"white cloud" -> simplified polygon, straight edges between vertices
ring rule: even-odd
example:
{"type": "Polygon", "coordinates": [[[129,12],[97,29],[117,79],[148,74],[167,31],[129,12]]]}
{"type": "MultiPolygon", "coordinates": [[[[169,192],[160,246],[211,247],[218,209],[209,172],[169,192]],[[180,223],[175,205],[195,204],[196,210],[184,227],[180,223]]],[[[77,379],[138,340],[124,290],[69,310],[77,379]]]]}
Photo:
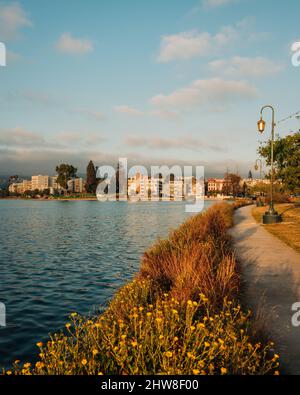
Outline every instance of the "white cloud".
{"type": "Polygon", "coordinates": [[[151,149],[163,149],[161,150],[170,149],[185,149],[195,151],[203,150],[204,149],[214,151],[225,151],[224,146],[220,146],[212,144],[208,144],[199,139],[188,136],[175,138],[174,137],[170,138],[155,137],[149,138],[144,138],[136,136],[130,136],[125,139],[125,142],[128,146],[137,148],[144,147],[151,149]]]}
{"type": "Polygon", "coordinates": [[[132,107],[125,105],[120,105],[122,106],[118,106],[114,107],[115,112],[117,112],[122,114],[126,114],[132,116],[140,116],[145,115],[141,111],[133,107],[132,107]]]}
{"type": "Polygon", "coordinates": [[[282,64],[277,63],[267,58],[263,57],[256,57],[252,58],[248,57],[241,57],[237,56],[227,60],[218,60],[214,61],[209,64],[211,71],[221,74],[229,76],[234,76],[245,77],[252,76],[257,77],[262,76],[273,75],[281,71],[283,68],[282,64]]]}
{"type": "Polygon", "coordinates": [[[218,78],[212,78],[214,79],[202,80],[196,80],[189,86],[176,90],[168,95],[160,94],[154,97],[150,100],[151,104],[161,107],[171,107],[188,108],[196,105],[201,106],[216,104],[217,103],[226,104],[233,101],[245,99],[247,100],[255,98],[257,95],[257,89],[245,81],[225,80],[218,78]]]}
{"type": "Polygon", "coordinates": [[[13,40],[18,38],[21,29],[27,27],[31,27],[32,24],[28,16],[19,3],[15,2],[9,4],[0,4],[0,40],[6,41],[7,40],[13,40]]]}
{"type": "Polygon", "coordinates": [[[79,55],[88,53],[93,51],[94,49],[93,43],[90,40],[78,38],[73,37],[70,33],[63,33],[60,37],[56,45],[57,50],[63,53],[79,55]]]}
{"type": "Polygon", "coordinates": [[[229,26],[224,26],[217,34],[213,35],[207,32],[190,31],[178,33],[178,34],[162,36],[161,41],[159,54],[156,60],[161,63],[167,63],[176,60],[188,60],[195,57],[208,56],[225,47],[237,41],[239,37],[239,33],[235,27],[229,26]]]}
{"type": "Polygon", "coordinates": [[[44,143],[44,139],[39,134],[24,129],[19,127],[15,127],[17,128],[0,129],[0,146],[11,147],[17,147],[36,146],[44,143]]]}
{"type": "Polygon", "coordinates": [[[63,146],[73,147],[79,145],[82,147],[87,146],[91,146],[94,148],[99,144],[104,142],[107,139],[104,137],[99,133],[87,132],[88,133],[76,132],[65,131],[61,133],[60,133],[56,136],[55,141],[59,141],[61,142],[63,146]]]}
{"type": "Polygon", "coordinates": [[[207,8],[216,8],[233,2],[237,0],[203,0],[203,6],[207,8]]]}
{"type": "Polygon", "coordinates": [[[82,108],[72,108],[74,109],[70,109],[70,112],[77,114],[80,114],[93,119],[100,121],[104,120],[105,116],[102,112],[98,111],[89,110],[82,108]]]}
{"type": "Polygon", "coordinates": [[[200,33],[193,31],[189,32],[183,32],[175,35],[163,36],[161,40],[161,44],[160,53],[158,57],[158,61],[162,63],[166,63],[176,59],[185,60],[190,59],[196,56],[206,55],[211,49],[211,41],[212,39],[210,34],[205,32],[204,33],[200,33]]]}
{"type": "Polygon", "coordinates": [[[164,109],[157,109],[159,110],[151,111],[150,115],[164,119],[178,119],[179,115],[177,112],[164,109]]]}

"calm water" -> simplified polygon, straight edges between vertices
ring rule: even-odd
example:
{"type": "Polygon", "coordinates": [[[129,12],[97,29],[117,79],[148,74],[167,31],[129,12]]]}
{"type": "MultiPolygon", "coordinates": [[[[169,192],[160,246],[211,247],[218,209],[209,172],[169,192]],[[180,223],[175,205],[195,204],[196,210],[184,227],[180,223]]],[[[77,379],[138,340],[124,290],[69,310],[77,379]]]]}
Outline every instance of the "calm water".
{"type": "MultiPolygon", "coordinates": [[[[36,342],[47,339],[49,333],[56,331],[63,327],[69,314],[74,311],[84,314],[100,310],[120,287],[137,272],[143,251],[159,237],[165,237],[170,229],[176,227],[187,218],[183,202],[159,203],[143,203],[131,204],[123,202],[118,203],[42,201],[0,201],[0,302],[5,303],[7,311],[7,328],[0,328],[0,365],[7,365],[16,359],[32,361],[37,350],[36,342]]],[[[206,201],[206,206],[213,204],[206,201]]]]}

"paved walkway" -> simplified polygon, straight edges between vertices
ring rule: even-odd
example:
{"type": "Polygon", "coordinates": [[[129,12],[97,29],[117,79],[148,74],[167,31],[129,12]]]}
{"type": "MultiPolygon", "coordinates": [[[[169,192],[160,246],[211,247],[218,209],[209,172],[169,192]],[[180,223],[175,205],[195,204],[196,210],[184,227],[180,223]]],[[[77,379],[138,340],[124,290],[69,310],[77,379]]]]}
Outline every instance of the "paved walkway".
{"type": "Polygon", "coordinates": [[[249,307],[255,311],[260,310],[263,301],[263,316],[267,322],[267,326],[269,333],[276,343],[276,349],[280,354],[283,371],[288,374],[300,374],[300,327],[296,328],[292,326],[292,305],[300,300],[300,254],[295,251],[265,230],[263,226],[257,224],[251,214],[252,207],[245,207],[235,212],[235,225],[230,232],[234,239],[236,253],[245,287],[244,298],[249,307]]]}

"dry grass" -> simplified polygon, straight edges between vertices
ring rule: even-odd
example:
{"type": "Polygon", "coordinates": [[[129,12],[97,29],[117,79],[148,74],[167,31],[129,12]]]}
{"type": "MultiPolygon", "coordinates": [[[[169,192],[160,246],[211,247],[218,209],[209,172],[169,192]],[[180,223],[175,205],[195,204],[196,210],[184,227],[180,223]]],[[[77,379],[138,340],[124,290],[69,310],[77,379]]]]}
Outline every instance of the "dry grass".
{"type": "Polygon", "coordinates": [[[257,330],[253,331],[251,312],[244,311],[239,303],[239,276],[236,269],[236,264],[226,229],[232,225],[233,207],[226,203],[213,206],[205,213],[191,218],[187,222],[171,233],[168,239],[159,241],[143,255],[141,269],[134,280],[118,292],[104,314],[90,319],[83,318],[74,313],[70,316],[70,322],[66,324],[66,330],[54,335],[45,345],[38,343],[40,351],[38,362],[33,366],[27,363],[16,362],[13,368],[3,374],[40,375],[87,374],[91,375],[104,374],[177,374],[211,375],[240,374],[279,374],[279,356],[273,353],[274,343],[257,340],[257,330]]]}
{"type": "Polygon", "coordinates": [[[235,263],[226,230],[232,223],[232,206],[225,203],[211,207],[205,214],[193,217],[171,234],[168,240],[159,241],[148,251],[143,255],[140,273],[140,278],[149,278],[164,292],[171,292],[172,296],[184,302],[195,297],[199,292],[204,294],[215,304],[222,301],[225,296],[232,298],[237,294],[239,280],[236,271],[235,263]]]}
{"type": "MultiPolygon", "coordinates": [[[[279,204],[275,206],[276,210],[283,216],[283,222],[279,224],[265,226],[266,229],[272,234],[297,251],[300,252],[300,203],[290,203],[288,204],[279,204]]],[[[267,209],[268,208],[264,207],[260,208],[253,208],[253,216],[257,222],[261,223],[262,214],[263,215],[267,209]]]]}

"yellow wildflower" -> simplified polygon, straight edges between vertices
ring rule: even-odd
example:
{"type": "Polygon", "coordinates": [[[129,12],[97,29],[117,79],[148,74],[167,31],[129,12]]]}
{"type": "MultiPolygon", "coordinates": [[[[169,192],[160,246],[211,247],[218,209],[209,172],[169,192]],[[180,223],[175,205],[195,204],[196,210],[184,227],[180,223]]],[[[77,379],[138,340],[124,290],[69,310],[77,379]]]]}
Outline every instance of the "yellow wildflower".
{"type": "Polygon", "coordinates": [[[132,343],[132,347],[135,347],[139,344],[135,341],[132,341],[131,345],[132,343]]]}
{"type": "Polygon", "coordinates": [[[226,375],[228,371],[226,368],[222,367],[221,369],[221,373],[222,375],[226,375]]]}
{"type": "Polygon", "coordinates": [[[36,346],[40,348],[44,345],[43,344],[42,342],[39,342],[35,345],[38,345],[36,346]]]}
{"type": "Polygon", "coordinates": [[[171,358],[173,355],[173,353],[169,351],[165,352],[165,354],[167,358],[171,358]]]}
{"type": "Polygon", "coordinates": [[[98,354],[99,353],[98,350],[94,349],[93,352],[93,354],[94,356],[98,354]]]}
{"type": "Polygon", "coordinates": [[[194,369],[193,372],[194,375],[199,375],[200,374],[200,370],[196,369],[194,369]]]}
{"type": "Polygon", "coordinates": [[[82,359],[81,364],[82,362],[83,367],[84,366],[87,364],[87,360],[86,359],[82,359]]]}

